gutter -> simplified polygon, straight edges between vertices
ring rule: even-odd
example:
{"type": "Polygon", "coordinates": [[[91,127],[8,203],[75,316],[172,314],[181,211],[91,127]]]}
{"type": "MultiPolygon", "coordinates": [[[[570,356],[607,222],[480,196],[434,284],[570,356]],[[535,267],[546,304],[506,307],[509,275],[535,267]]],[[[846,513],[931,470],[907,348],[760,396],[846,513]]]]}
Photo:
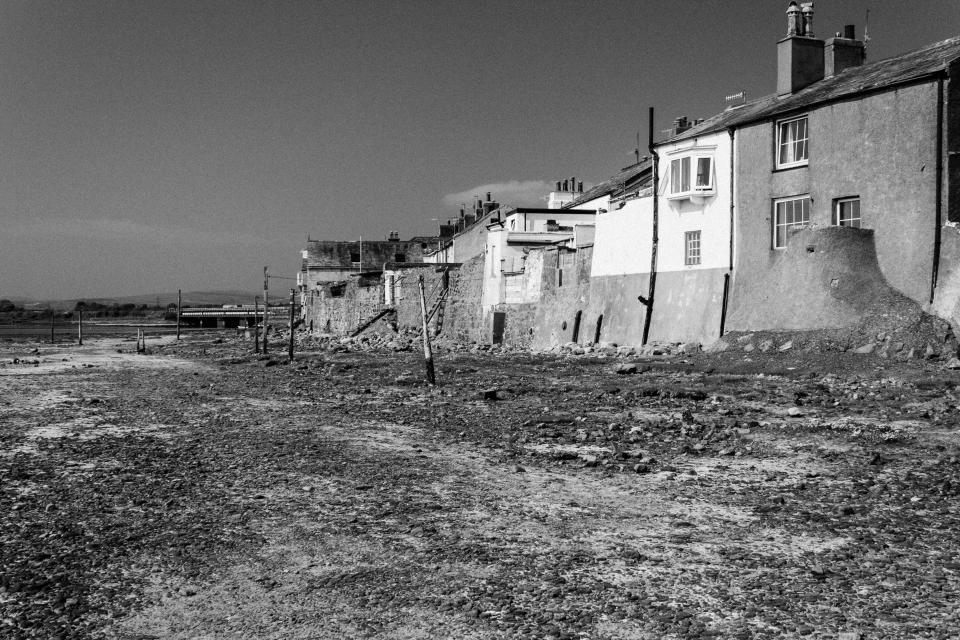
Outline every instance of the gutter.
{"type": "Polygon", "coordinates": [[[944,101],[944,76],[938,77],[937,93],[936,169],[935,226],[930,295],[929,302],[933,305],[938,277],[941,247],[942,205],[943,193],[943,167],[944,101]]]}
{"type": "Polygon", "coordinates": [[[647,297],[639,296],[639,300],[647,306],[644,322],[642,344],[645,345],[648,341],[649,334],[652,318],[657,273],[658,235],[659,210],[658,203],[658,172],[659,156],[654,147],[654,108],[650,106],[648,122],[648,149],[651,155],[653,196],[653,220],[651,258],[651,266],[648,293],[647,297]]]}

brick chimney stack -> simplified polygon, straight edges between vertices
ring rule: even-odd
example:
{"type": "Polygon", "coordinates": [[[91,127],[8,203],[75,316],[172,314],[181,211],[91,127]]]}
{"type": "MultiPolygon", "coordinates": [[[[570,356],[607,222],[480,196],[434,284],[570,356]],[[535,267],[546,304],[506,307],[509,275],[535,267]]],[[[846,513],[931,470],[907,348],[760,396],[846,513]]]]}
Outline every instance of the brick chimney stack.
{"type": "Polygon", "coordinates": [[[787,36],[778,42],[778,73],[777,92],[778,96],[788,95],[800,90],[824,78],[824,41],[813,37],[813,2],[805,2],[800,7],[792,0],[787,9],[787,36]]]}
{"type": "Polygon", "coordinates": [[[865,46],[863,42],[856,39],[854,25],[845,25],[843,35],[838,34],[834,37],[828,39],[825,46],[824,57],[825,77],[830,77],[850,67],[861,66],[865,60],[865,46]]]}

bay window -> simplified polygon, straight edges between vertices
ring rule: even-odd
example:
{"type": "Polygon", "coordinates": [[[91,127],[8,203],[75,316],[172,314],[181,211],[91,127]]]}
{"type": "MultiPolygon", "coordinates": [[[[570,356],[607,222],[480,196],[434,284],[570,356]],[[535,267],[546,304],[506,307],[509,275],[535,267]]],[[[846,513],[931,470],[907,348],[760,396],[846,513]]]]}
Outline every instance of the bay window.
{"type": "Polygon", "coordinates": [[[713,156],[691,154],[673,159],[670,164],[670,177],[669,198],[681,198],[702,195],[713,195],[715,191],[713,171],[713,156]]]}

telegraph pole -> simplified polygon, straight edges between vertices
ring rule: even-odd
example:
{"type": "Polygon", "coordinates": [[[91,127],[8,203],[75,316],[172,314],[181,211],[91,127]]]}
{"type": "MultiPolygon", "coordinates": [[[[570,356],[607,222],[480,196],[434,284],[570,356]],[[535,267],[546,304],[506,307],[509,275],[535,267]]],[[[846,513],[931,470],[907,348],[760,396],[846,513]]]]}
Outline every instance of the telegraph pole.
{"type": "Polygon", "coordinates": [[[176,330],[176,340],[179,341],[181,333],[181,314],[182,298],[182,294],[180,289],[178,289],[178,295],[177,310],[176,321],[177,325],[176,330]]]}
{"type": "Polygon", "coordinates": [[[78,345],[81,346],[83,345],[83,309],[81,306],[78,310],[78,345]]]}
{"type": "Polygon", "coordinates": [[[268,350],[268,315],[269,311],[268,292],[268,284],[269,278],[268,271],[268,267],[264,265],[264,291],[263,328],[264,328],[262,344],[262,353],[266,354],[268,350]]]}
{"type": "Polygon", "coordinates": [[[292,362],[294,358],[294,313],[295,289],[291,288],[290,291],[289,327],[290,332],[289,336],[288,351],[288,359],[292,362]]]}
{"type": "Polygon", "coordinates": [[[260,336],[258,314],[258,299],[255,295],[254,300],[254,331],[255,351],[254,349],[255,354],[260,352],[259,340],[260,336]]]}

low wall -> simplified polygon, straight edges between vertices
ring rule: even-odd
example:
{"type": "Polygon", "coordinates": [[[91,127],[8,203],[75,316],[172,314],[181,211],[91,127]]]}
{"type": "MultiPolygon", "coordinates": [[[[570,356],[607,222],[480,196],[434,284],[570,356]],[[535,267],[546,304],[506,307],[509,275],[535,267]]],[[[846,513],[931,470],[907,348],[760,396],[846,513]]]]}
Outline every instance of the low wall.
{"type": "Polygon", "coordinates": [[[646,306],[638,300],[638,296],[647,296],[649,287],[649,274],[608,275],[590,279],[590,290],[589,321],[595,326],[597,318],[602,315],[601,341],[615,343],[619,345],[641,345],[646,311],[646,306]]]}
{"type": "Polygon", "coordinates": [[[936,289],[931,311],[935,314],[951,323],[955,334],[960,335],[960,228],[945,225],[942,230],[941,241],[940,264],[936,289]]]}
{"type": "Polygon", "coordinates": [[[803,330],[847,327],[859,322],[872,303],[892,291],[879,269],[872,230],[833,226],[796,231],[792,234],[787,248],[774,254],[771,267],[763,277],[763,286],[739,286],[736,272],[732,284],[726,329],[732,331],[771,330],[803,330]]]}
{"type": "Polygon", "coordinates": [[[655,295],[654,308],[649,337],[649,341],[672,342],[695,342],[708,343],[719,337],[723,302],[724,276],[729,272],[725,269],[693,269],[682,271],[658,272],[655,295]]]}

